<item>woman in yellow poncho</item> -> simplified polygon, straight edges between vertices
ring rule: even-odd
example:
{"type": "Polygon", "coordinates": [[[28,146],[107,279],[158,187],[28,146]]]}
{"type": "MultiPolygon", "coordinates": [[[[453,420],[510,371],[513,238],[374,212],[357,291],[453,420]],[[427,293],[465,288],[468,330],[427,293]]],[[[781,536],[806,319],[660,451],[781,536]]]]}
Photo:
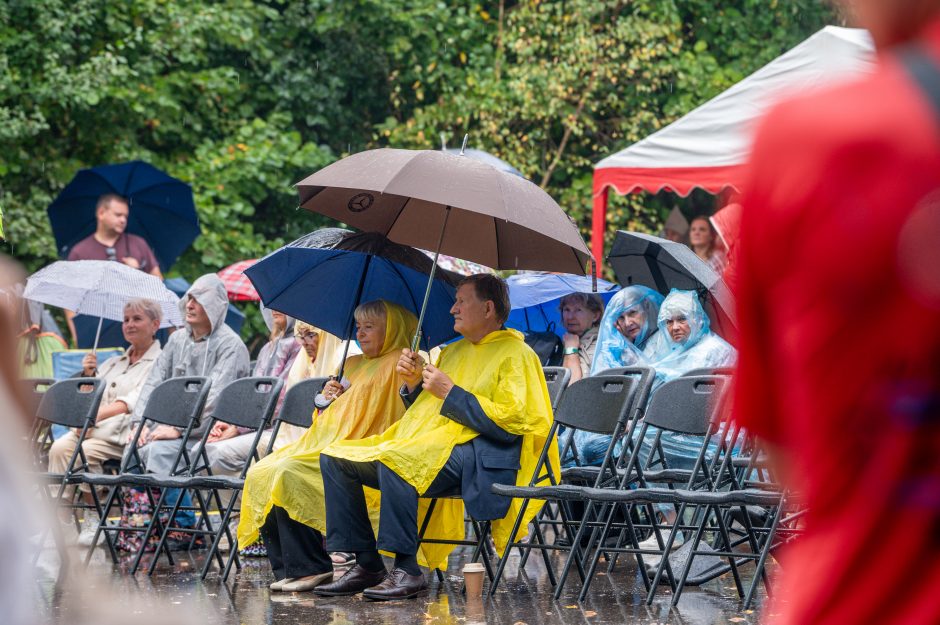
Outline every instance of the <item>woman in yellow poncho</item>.
{"type": "MultiPolygon", "coordinates": [[[[500,549],[506,543],[520,503],[491,493],[492,483],[528,484],[551,426],[552,416],[545,380],[537,356],[524,342],[520,332],[501,329],[510,309],[505,282],[494,276],[483,274],[466,278],[460,284],[453,309],[455,328],[464,338],[443,348],[437,365],[417,369],[410,353],[403,354],[398,369],[408,387],[411,405],[403,418],[382,434],[365,439],[336,442],[322,452],[321,466],[327,497],[328,547],[356,553],[358,564],[337,581],[314,590],[320,595],[349,595],[360,592],[373,601],[415,597],[427,588],[418,566],[422,559],[429,567],[444,568],[451,546],[417,545],[417,532],[423,517],[418,495],[437,497],[459,494],[461,499],[439,499],[426,534],[426,538],[463,538],[463,506],[476,520],[493,520],[493,537],[500,549]],[[378,536],[369,528],[364,499],[355,493],[360,484],[380,488],[383,501],[378,536]],[[395,568],[388,574],[375,549],[395,553],[395,568]]],[[[549,446],[549,462],[558,476],[558,449],[549,446]]],[[[528,506],[525,524],[538,512],[539,505],[528,506]]]]}
{"type": "Polygon", "coordinates": [[[273,453],[253,466],[246,477],[238,529],[239,544],[248,545],[263,535],[276,580],[271,589],[290,591],[308,590],[332,577],[332,561],[324,549],[321,531],[325,531],[325,515],[322,478],[319,467],[320,451],[333,442],[366,437],[381,433],[402,416],[405,408],[398,391],[400,381],[395,370],[399,355],[416,329],[417,321],[414,315],[398,305],[382,301],[365,303],[356,309],[357,336],[363,355],[350,357],[346,362],[345,374],[350,386],[344,391],[336,382],[323,390],[325,395],[337,394],[335,401],[315,418],[311,428],[296,442],[273,453]]]}

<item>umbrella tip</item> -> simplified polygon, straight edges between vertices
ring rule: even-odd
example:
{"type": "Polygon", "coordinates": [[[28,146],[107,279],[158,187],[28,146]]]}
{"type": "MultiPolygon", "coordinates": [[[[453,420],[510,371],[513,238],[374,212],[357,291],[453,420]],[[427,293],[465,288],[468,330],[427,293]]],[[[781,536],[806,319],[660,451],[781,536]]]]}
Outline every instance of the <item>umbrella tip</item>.
{"type": "Polygon", "coordinates": [[[447,148],[446,143],[446,137],[444,132],[439,132],[439,136],[441,143],[441,150],[442,152],[446,152],[447,148]]]}
{"type": "Polygon", "coordinates": [[[465,150],[466,149],[469,137],[468,133],[464,136],[460,153],[460,156],[464,156],[465,150]]]}

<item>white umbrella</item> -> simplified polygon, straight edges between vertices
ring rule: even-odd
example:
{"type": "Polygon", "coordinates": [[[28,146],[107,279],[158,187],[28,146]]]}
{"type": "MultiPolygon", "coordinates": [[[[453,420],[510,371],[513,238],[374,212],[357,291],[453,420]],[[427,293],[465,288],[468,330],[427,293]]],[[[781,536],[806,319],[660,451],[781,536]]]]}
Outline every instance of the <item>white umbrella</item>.
{"type": "Polygon", "coordinates": [[[162,308],[163,316],[161,327],[182,326],[183,322],[179,307],[179,298],[165,286],[159,278],[119,262],[94,260],[58,261],[29,276],[23,298],[70,310],[77,313],[100,317],[94,347],[96,351],[103,318],[123,322],[125,305],[129,299],[143,298],[152,300],[162,308]]]}

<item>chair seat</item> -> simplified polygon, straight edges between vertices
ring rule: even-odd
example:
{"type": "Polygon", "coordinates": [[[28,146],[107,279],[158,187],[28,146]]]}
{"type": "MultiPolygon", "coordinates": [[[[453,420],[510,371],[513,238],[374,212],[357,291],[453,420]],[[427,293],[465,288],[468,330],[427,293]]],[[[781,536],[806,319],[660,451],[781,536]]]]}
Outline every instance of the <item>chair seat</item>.
{"type": "Polygon", "coordinates": [[[500,484],[494,484],[491,488],[491,492],[500,495],[518,498],[549,499],[568,500],[576,501],[584,499],[584,492],[587,487],[572,485],[540,486],[525,487],[500,484]]]}
{"type": "Polygon", "coordinates": [[[685,503],[696,505],[745,505],[774,506],[780,503],[781,494],[754,489],[749,489],[719,492],[672,489],[651,488],[632,490],[598,489],[590,488],[585,490],[584,497],[589,500],[613,503],[655,504],[685,503]]]}
{"type": "Polygon", "coordinates": [[[163,488],[213,488],[241,490],[244,486],[244,480],[240,478],[227,476],[173,476],[150,474],[130,474],[108,475],[93,473],[76,474],[87,484],[99,486],[133,486],[163,488]]]}

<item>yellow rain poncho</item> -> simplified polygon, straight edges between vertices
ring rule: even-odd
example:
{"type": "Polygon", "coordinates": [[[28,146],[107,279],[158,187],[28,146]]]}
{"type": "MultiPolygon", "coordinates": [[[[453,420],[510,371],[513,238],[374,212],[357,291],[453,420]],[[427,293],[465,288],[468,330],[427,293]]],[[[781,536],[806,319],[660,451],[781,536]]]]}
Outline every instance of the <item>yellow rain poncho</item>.
{"type": "MultiPolygon", "coordinates": [[[[524,342],[521,332],[509,329],[492,332],[476,344],[464,339],[447,346],[441,352],[437,366],[459,386],[474,395],[489,418],[506,431],[523,437],[517,485],[529,485],[553,418],[545,380],[538,357],[524,342]]],[[[422,392],[400,421],[378,436],[335,443],[323,451],[330,456],[359,462],[380,461],[423,494],[450,457],[454,448],[479,436],[477,432],[440,414],[443,402],[428,392],[422,392]]],[[[445,499],[439,500],[426,534],[427,538],[461,539],[464,535],[463,501],[445,499]]],[[[492,522],[493,537],[500,552],[508,541],[514,519],[521,506],[521,500],[513,500],[506,517],[492,522]]],[[[453,546],[424,544],[420,546],[419,561],[432,568],[446,568],[447,557],[453,546]]],[[[522,533],[541,506],[533,500],[527,508],[522,533]]],[[[559,464],[557,445],[551,445],[549,463],[557,476],[559,464]]],[[[426,500],[420,500],[419,527],[426,508],[426,500]]]]}
{"type": "MultiPolygon", "coordinates": [[[[371,436],[383,432],[403,415],[405,408],[399,393],[400,382],[395,370],[402,349],[407,347],[417,325],[417,319],[410,312],[395,304],[384,302],[386,311],[386,332],[381,354],[373,359],[360,354],[347,359],[345,374],[351,387],[315,418],[312,425],[298,441],[273,453],[254,465],[247,474],[242,500],[238,536],[239,545],[249,545],[257,540],[259,531],[272,507],[278,506],[286,510],[291,518],[320,531],[325,531],[324,489],[319,463],[320,451],[334,442],[371,436]]],[[[366,496],[377,520],[377,495],[366,496]]]]}

